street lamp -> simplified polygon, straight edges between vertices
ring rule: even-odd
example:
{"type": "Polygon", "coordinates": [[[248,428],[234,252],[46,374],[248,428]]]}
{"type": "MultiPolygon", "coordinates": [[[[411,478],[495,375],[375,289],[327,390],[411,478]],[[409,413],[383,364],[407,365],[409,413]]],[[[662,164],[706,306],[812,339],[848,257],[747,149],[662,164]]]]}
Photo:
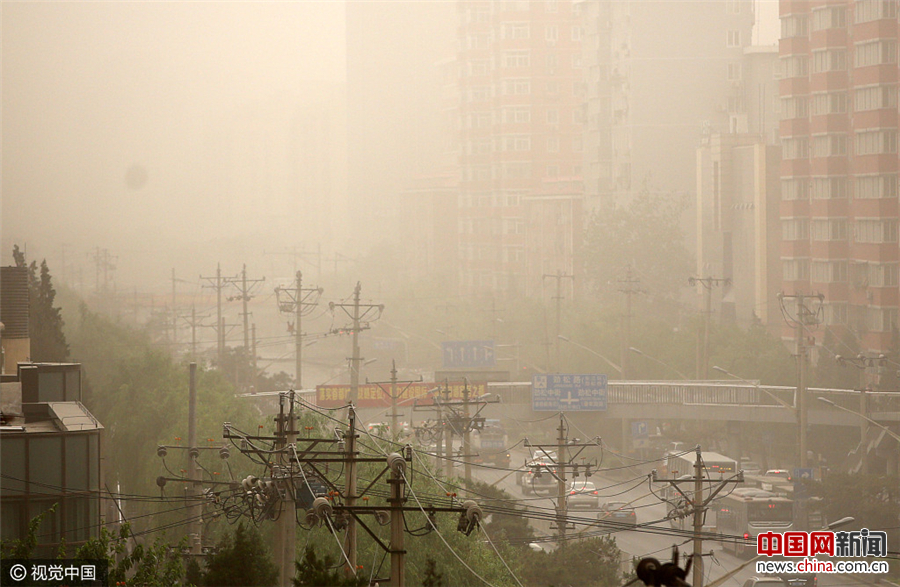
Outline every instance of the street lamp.
{"type": "Polygon", "coordinates": [[[558,339],[565,341],[578,347],[583,349],[596,356],[602,359],[607,363],[621,375],[622,373],[622,368],[618,365],[606,357],[592,349],[586,346],[572,340],[562,335],[558,335],[558,339]]]}
{"type": "Polygon", "coordinates": [[[671,365],[663,361],[645,353],[638,349],[634,347],[629,347],[629,350],[634,353],[645,357],[662,365],[675,372],[679,376],[683,379],[690,380],[690,377],[689,377],[671,365]]]}
{"type": "Polygon", "coordinates": [[[868,417],[860,413],[845,407],[839,405],[827,398],[821,396],[816,398],[819,401],[841,410],[851,413],[865,420],[871,424],[885,431],[885,433],[895,440],[900,444],[900,436],[892,431],[887,427],[868,417]]]}
{"type": "MultiPolygon", "coordinates": [[[[752,382],[734,374],[726,370],[719,366],[712,366],[713,370],[717,371],[753,386],[757,390],[762,392],[777,402],[781,406],[794,412],[798,427],[800,427],[800,435],[803,441],[799,443],[798,451],[805,450],[806,443],[805,439],[806,431],[802,425],[801,411],[798,405],[792,405],[760,386],[759,382],[752,382]]],[[[800,457],[797,462],[805,463],[805,457],[800,457]]]]}

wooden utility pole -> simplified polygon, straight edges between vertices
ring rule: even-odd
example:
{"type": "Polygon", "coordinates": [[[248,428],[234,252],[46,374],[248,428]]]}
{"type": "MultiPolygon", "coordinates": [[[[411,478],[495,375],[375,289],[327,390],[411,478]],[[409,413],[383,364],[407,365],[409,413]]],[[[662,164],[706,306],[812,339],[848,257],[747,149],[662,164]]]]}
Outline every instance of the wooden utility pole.
{"type": "Polygon", "coordinates": [[[574,285],[574,275],[568,274],[558,271],[555,275],[547,274],[542,275],[544,279],[549,278],[556,279],[556,296],[553,297],[556,301],[556,333],[555,352],[556,356],[555,361],[555,372],[559,373],[560,369],[560,337],[561,331],[561,302],[562,298],[561,288],[562,278],[572,279],[574,285]]]}
{"type": "MultiPolygon", "coordinates": [[[[217,355],[220,368],[224,361],[225,335],[224,326],[224,319],[222,315],[222,290],[227,286],[228,282],[222,277],[220,264],[217,264],[217,269],[215,277],[206,277],[200,276],[200,280],[205,280],[210,283],[201,287],[206,288],[211,288],[216,290],[217,304],[216,331],[217,329],[217,355]]],[[[232,280],[237,278],[227,278],[232,280]]]]}
{"type": "Polygon", "coordinates": [[[361,360],[358,337],[360,331],[369,328],[369,322],[379,319],[384,308],[383,304],[360,304],[361,285],[358,281],[354,290],[354,300],[352,304],[339,304],[332,302],[328,306],[333,313],[335,308],[340,308],[352,321],[351,331],[352,337],[352,355],[350,359],[350,402],[354,404],[358,401],[359,373],[361,360]]]}
{"type": "Polygon", "coordinates": [[[656,469],[652,473],[651,482],[667,482],[680,494],[684,504],[690,508],[689,512],[693,517],[693,547],[692,562],[694,571],[692,587],[703,587],[703,574],[702,553],[704,512],[722,489],[729,483],[740,483],[744,481],[743,472],[739,471],[731,477],[713,481],[704,471],[701,447],[697,446],[694,468],[694,474],[691,478],[668,479],[659,479],[656,475],[656,469]],[[693,490],[690,498],[678,485],[693,481],[693,490]],[[715,487],[710,489],[704,497],[704,484],[715,483],[715,487]]]}
{"type": "Polygon", "coordinates": [[[190,529],[190,546],[192,555],[202,555],[202,545],[201,538],[202,524],[200,518],[202,514],[202,504],[197,498],[200,493],[197,462],[199,454],[197,439],[197,418],[196,363],[192,361],[189,365],[189,406],[188,423],[188,455],[189,459],[188,466],[188,477],[190,481],[190,492],[191,504],[189,509],[190,529]]]}
{"type": "Polygon", "coordinates": [[[397,410],[399,398],[408,390],[412,383],[422,382],[422,378],[415,380],[400,381],[397,376],[396,361],[392,359],[391,379],[386,382],[370,382],[367,378],[366,383],[378,385],[382,392],[390,395],[391,405],[391,434],[393,439],[398,438],[400,431],[398,425],[398,420],[399,414],[397,410]],[[390,384],[390,391],[386,390],[382,385],[390,384]],[[398,391],[398,384],[405,384],[404,388],[398,391]]]}
{"type": "Polygon", "coordinates": [[[275,289],[279,311],[286,313],[293,313],[295,318],[294,334],[295,340],[295,389],[302,389],[302,317],[312,311],[316,306],[323,291],[322,287],[312,288],[302,288],[302,271],[296,271],[296,283],[294,288],[284,288],[276,287],[275,289]]]}
{"type": "Polygon", "coordinates": [[[236,278],[224,278],[225,282],[233,285],[238,289],[239,295],[228,297],[229,301],[240,299],[242,304],[244,347],[246,352],[250,352],[249,339],[249,322],[248,301],[253,298],[252,290],[259,284],[265,281],[265,277],[257,279],[247,279],[246,264],[244,264],[240,276],[236,278]]]}
{"type": "Polygon", "coordinates": [[[619,291],[625,294],[626,298],[626,311],[624,317],[624,336],[622,341],[621,358],[621,373],[622,379],[629,379],[630,373],[630,362],[631,332],[632,304],[632,295],[644,292],[640,288],[640,279],[633,277],[632,267],[629,263],[626,270],[626,278],[617,280],[620,285],[619,291]]]}
{"type": "MultiPolygon", "coordinates": [[[[557,522],[558,546],[563,548],[566,544],[567,512],[566,475],[565,466],[557,467],[557,522]]],[[[560,464],[567,463],[566,451],[567,445],[566,430],[564,424],[564,415],[561,411],[558,429],[557,448],[557,459],[560,464]]]]}
{"type": "Polygon", "coordinates": [[[405,462],[399,460],[392,464],[388,461],[391,469],[391,477],[388,481],[391,487],[391,496],[388,500],[390,506],[391,545],[391,574],[390,583],[391,587],[405,587],[405,546],[404,541],[405,535],[403,517],[403,504],[405,503],[403,469],[405,469],[405,462]]]}
{"type": "MultiPolygon", "coordinates": [[[[346,445],[348,453],[346,462],[347,474],[347,491],[346,500],[348,507],[353,507],[356,503],[357,484],[356,423],[356,411],[352,404],[348,409],[349,429],[346,445]]],[[[356,574],[357,564],[357,529],[355,519],[351,516],[348,522],[347,533],[349,569],[352,574],[356,574]]]]}
{"type": "Polygon", "coordinates": [[[699,284],[703,286],[705,295],[705,310],[703,313],[703,332],[702,345],[698,334],[696,373],[697,380],[708,380],[709,356],[709,325],[712,311],[711,306],[711,292],[713,288],[719,285],[731,285],[731,278],[718,278],[709,276],[704,278],[689,277],[688,281],[691,286],[699,284]]]}

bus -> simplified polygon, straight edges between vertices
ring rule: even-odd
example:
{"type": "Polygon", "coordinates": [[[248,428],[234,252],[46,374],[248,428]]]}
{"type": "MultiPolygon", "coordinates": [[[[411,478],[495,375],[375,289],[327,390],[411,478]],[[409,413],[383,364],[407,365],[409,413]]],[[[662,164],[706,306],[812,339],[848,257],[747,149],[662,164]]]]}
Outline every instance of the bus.
{"type": "MultiPolygon", "coordinates": [[[[669,479],[680,479],[678,486],[685,495],[691,497],[694,491],[693,483],[696,457],[696,451],[684,453],[668,452],[665,462],[665,477],[669,479]]],[[[712,480],[724,480],[734,475],[739,469],[737,462],[733,459],[714,452],[701,452],[702,472],[703,479],[712,480]]],[[[669,503],[667,515],[673,528],[685,529],[691,527],[692,521],[685,516],[691,509],[684,497],[671,483],[666,483],[661,492],[665,500],[669,503]]],[[[714,504],[710,504],[704,517],[703,525],[704,531],[715,531],[717,524],[717,509],[714,504]]],[[[710,483],[704,483],[704,494],[710,490],[710,483]]]]}
{"type": "Polygon", "coordinates": [[[740,537],[735,540],[722,540],[723,548],[739,557],[744,557],[756,554],[756,539],[758,534],[770,531],[780,533],[792,530],[794,518],[793,503],[790,499],[776,496],[770,492],[752,488],[739,488],[717,500],[717,530],[722,536],[740,537]]]}

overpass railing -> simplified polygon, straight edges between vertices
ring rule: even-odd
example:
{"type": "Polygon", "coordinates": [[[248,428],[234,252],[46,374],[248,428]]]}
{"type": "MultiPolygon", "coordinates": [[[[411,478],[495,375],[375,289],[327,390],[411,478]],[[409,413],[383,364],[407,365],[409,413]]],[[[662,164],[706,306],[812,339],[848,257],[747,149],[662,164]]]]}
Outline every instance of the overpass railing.
{"type": "MultiPolygon", "coordinates": [[[[699,381],[695,382],[651,381],[609,381],[608,386],[608,404],[651,404],[731,406],[771,406],[775,407],[796,406],[796,387],[760,385],[738,382],[699,381]]],[[[819,408],[816,397],[825,397],[836,404],[858,412],[861,406],[860,390],[808,388],[810,408],[819,408]]],[[[487,392],[499,395],[502,403],[515,404],[531,404],[531,382],[489,382],[487,392]]],[[[900,392],[866,392],[869,413],[900,412],[900,392]]]]}

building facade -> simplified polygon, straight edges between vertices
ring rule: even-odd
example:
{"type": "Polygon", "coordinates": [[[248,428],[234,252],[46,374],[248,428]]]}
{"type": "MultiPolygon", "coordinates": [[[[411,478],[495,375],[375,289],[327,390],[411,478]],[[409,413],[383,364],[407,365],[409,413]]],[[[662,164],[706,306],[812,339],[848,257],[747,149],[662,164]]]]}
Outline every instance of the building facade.
{"type": "MultiPolygon", "coordinates": [[[[862,350],[885,351],[891,346],[893,333],[898,323],[898,147],[898,3],[894,0],[780,0],[782,35],[780,42],[782,115],[780,125],[783,156],[781,167],[782,278],[785,294],[822,293],[824,298],[821,322],[837,331],[849,329],[858,336],[862,350]]],[[[785,329],[786,338],[794,335],[785,329]]]]}
{"type": "MultiPolygon", "coordinates": [[[[575,198],[581,198],[582,106],[583,97],[581,41],[584,33],[580,5],[568,0],[553,0],[544,2],[513,1],[505,2],[473,1],[458,2],[457,108],[459,161],[459,290],[465,293],[496,292],[502,295],[535,295],[542,286],[542,274],[536,269],[545,265],[533,256],[542,253],[529,246],[528,199],[544,195],[559,181],[576,182],[575,198]]],[[[567,224],[567,231],[580,239],[581,215],[553,216],[552,221],[567,224]]],[[[570,272],[576,263],[571,256],[558,260],[550,273],[570,272]]]]}

